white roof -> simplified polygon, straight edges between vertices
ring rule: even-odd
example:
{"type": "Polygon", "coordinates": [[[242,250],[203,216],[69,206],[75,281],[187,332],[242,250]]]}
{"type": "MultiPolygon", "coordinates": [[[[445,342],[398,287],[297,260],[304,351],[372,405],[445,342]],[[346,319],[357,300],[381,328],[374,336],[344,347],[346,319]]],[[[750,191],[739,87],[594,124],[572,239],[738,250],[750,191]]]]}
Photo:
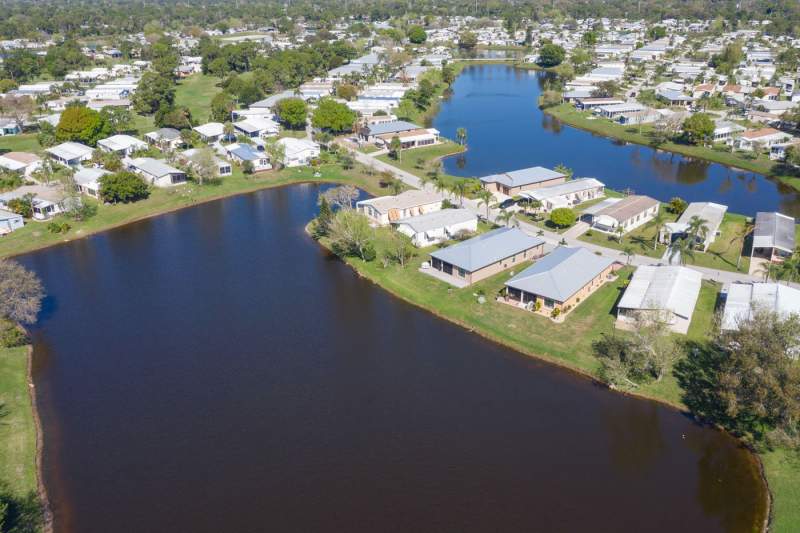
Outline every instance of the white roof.
{"type": "Polygon", "coordinates": [[[738,329],[739,323],[750,318],[754,310],[758,309],[775,312],[785,317],[791,314],[800,314],[800,290],[782,284],[774,283],[756,282],[752,283],[734,283],[729,286],[721,327],[724,330],[733,330],[738,329]]]}
{"type": "Polygon", "coordinates": [[[477,219],[476,215],[467,209],[444,209],[420,215],[399,220],[393,223],[400,225],[406,225],[417,233],[425,232],[442,228],[446,228],[453,225],[472,221],[477,219]]]}
{"type": "Polygon", "coordinates": [[[285,149],[285,155],[288,157],[294,154],[298,154],[308,150],[318,150],[319,145],[313,141],[306,139],[296,139],[291,137],[287,137],[278,140],[277,142],[283,145],[285,149]]]}
{"type": "Polygon", "coordinates": [[[361,201],[356,204],[360,206],[367,205],[371,206],[380,213],[386,213],[392,209],[405,209],[437,203],[443,201],[443,196],[437,193],[412,189],[393,196],[384,196],[361,201]]]}
{"type": "Polygon", "coordinates": [[[206,137],[215,137],[220,136],[224,134],[224,126],[222,123],[214,122],[210,122],[193,128],[193,129],[203,136],[206,137]]]}
{"type": "Polygon", "coordinates": [[[126,150],[133,147],[146,148],[148,144],[130,135],[118,134],[98,141],[98,144],[107,148],[113,151],[126,150]]]}
{"type": "Polygon", "coordinates": [[[66,160],[72,160],[87,157],[92,155],[93,149],[80,143],[72,142],[65,142],[47,149],[45,151],[59,158],[66,160]]]}
{"type": "Polygon", "coordinates": [[[540,201],[558,197],[586,190],[600,187],[604,187],[604,184],[595,178],[579,178],[559,184],[521,192],[520,196],[528,197],[540,201]]]}
{"type": "Polygon", "coordinates": [[[700,290],[702,277],[701,272],[680,266],[640,266],[634,274],[625,292],[618,305],[619,308],[639,310],[666,310],[685,318],[691,318],[700,290]]]}

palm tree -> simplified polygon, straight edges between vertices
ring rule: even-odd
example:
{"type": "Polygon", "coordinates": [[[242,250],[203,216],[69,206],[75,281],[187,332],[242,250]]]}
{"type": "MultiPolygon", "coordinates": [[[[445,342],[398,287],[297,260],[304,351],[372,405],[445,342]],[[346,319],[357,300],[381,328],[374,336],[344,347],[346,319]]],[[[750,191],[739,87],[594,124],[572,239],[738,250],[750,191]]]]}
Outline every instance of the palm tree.
{"type": "Polygon", "coordinates": [[[708,221],[696,215],[690,218],[688,226],[688,235],[691,236],[693,241],[696,243],[699,236],[703,242],[706,238],[710,229],[707,224],[708,221]]]}
{"type": "Polygon", "coordinates": [[[403,182],[399,179],[398,178],[394,178],[389,182],[389,187],[392,191],[394,195],[398,195],[403,190],[404,186],[403,182]]]}
{"type": "Polygon", "coordinates": [[[565,175],[567,180],[570,180],[575,172],[573,170],[562,163],[559,163],[554,169],[555,171],[565,175]]]}
{"type": "Polygon", "coordinates": [[[781,278],[782,274],[781,270],[782,266],[771,262],[763,263],[759,270],[759,274],[763,274],[765,283],[771,279],[776,281],[781,278]]]}
{"type": "Polygon", "coordinates": [[[694,260],[694,249],[695,245],[694,240],[688,237],[684,237],[673,242],[670,247],[669,258],[670,263],[672,263],[676,255],[678,255],[681,266],[685,266],[687,256],[693,260],[694,260]]]}
{"type": "Polygon", "coordinates": [[[622,254],[627,257],[626,264],[630,265],[629,264],[631,263],[631,259],[635,256],[635,252],[634,250],[631,246],[627,246],[623,249],[622,254]]]}
{"type": "Polygon", "coordinates": [[[615,233],[617,237],[617,241],[620,243],[625,233],[625,229],[620,225],[618,225],[615,229],[615,233]]]}
{"type": "Polygon", "coordinates": [[[432,177],[428,175],[423,173],[422,175],[418,176],[418,179],[420,184],[420,188],[424,190],[426,188],[427,184],[431,183],[434,179],[432,177]]]}
{"type": "Polygon", "coordinates": [[[500,213],[497,215],[495,220],[499,223],[501,223],[506,226],[512,225],[516,223],[516,214],[513,212],[505,209],[501,209],[500,213]]]}
{"type": "Polygon", "coordinates": [[[457,129],[456,134],[459,144],[464,145],[466,141],[467,137],[467,132],[466,128],[460,127],[458,128],[457,129]]]}
{"type": "Polygon", "coordinates": [[[754,225],[749,221],[742,225],[736,235],[732,239],[730,244],[732,244],[736,241],[741,240],[741,244],[737,260],[737,270],[740,270],[740,265],[744,250],[745,242],[750,233],[754,230],[754,225]]]}
{"type": "Polygon", "coordinates": [[[486,209],[486,218],[488,222],[490,215],[490,203],[494,198],[493,194],[489,190],[485,189],[480,189],[476,195],[479,200],[478,205],[485,205],[486,209]]]}
{"type": "Polygon", "coordinates": [[[660,234],[660,232],[664,225],[666,220],[660,208],[652,219],[655,231],[654,240],[654,250],[656,249],[660,234]]]}
{"type": "Polygon", "coordinates": [[[780,269],[778,273],[778,279],[783,279],[792,282],[796,282],[800,280],[800,256],[797,249],[795,252],[780,265],[780,269]]]}
{"type": "Polygon", "coordinates": [[[445,194],[450,192],[450,188],[448,183],[441,179],[434,179],[434,188],[437,193],[441,194],[445,194]]]}
{"type": "Polygon", "coordinates": [[[452,192],[458,196],[460,205],[463,207],[463,197],[466,192],[467,188],[467,181],[463,179],[459,179],[454,182],[452,186],[452,192]]]}

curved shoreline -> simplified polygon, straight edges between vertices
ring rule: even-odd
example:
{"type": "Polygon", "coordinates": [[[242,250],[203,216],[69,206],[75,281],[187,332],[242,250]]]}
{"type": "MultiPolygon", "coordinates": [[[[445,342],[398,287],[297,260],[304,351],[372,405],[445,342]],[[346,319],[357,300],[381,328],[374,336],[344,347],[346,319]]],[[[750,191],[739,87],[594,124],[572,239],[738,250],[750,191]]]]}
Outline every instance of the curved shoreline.
{"type": "Polygon", "coordinates": [[[39,411],[35,384],[32,375],[32,368],[34,352],[32,345],[27,345],[27,362],[26,366],[28,390],[36,434],[35,468],[37,488],[37,494],[42,507],[44,522],[42,530],[45,533],[53,533],[54,529],[53,514],[46,485],[44,481],[43,456],[44,440],[44,434],[39,411]]]}
{"type": "MultiPolygon", "coordinates": [[[[554,366],[571,373],[583,379],[587,379],[593,384],[604,388],[610,392],[645,401],[650,401],[674,410],[679,413],[692,418],[696,423],[725,433],[736,441],[738,445],[747,450],[757,469],[761,480],[765,488],[765,505],[766,513],[760,531],[766,533],[770,531],[770,527],[773,521],[774,497],[766,475],[766,471],[760,455],[752,448],[720,426],[709,423],[695,416],[682,405],[652,395],[630,391],[625,391],[611,387],[586,370],[574,367],[566,363],[562,360],[518,347],[502,338],[471,326],[457,319],[442,313],[420,302],[415,301],[401,294],[390,287],[383,285],[361,271],[347,258],[339,257],[321,241],[312,238],[322,249],[349,267],[358,277],[367,281],[396,298],[448,322],[456,325],[489,341],[514,351],[522,355],[554,366]]],[[[304,228],[307,237],[311,239],[310,222],[304,228]]]]}

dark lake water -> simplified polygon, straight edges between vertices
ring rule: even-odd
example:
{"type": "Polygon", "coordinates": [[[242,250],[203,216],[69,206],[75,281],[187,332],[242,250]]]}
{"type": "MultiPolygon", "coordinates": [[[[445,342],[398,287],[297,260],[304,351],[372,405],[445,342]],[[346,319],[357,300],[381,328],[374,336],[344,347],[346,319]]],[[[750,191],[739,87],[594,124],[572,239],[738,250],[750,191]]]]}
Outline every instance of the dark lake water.
{"type": "Polygon", "coordinates": [[[759,175],[638,145],[622,143],[569,126],[543,113],[536,105],[545,78],[544,74],[500,64],[486,64],[466,67],[454,83],[452,95],[443,103],[432,124],[447,137],[455,140],[457,127],[467,128],[469,150],[464,154],[445,159],[445,170],[450,174],[475,177],[537,165],[551,168],[562,163],[573,169],[578,177],[597,177],[609,187],[619,190],[630,189],[639,194],[646,194],[663,201],[677,195],[689,201],[712,201],[729,206],[729,211],[753,216],[758,211],[779,211],[800,217],[800,192],[759,175]]]}
{"type": "Polygon", "coordinates": [[[361,278],[306,237],[302,228],[316,212],[317,185],[300,185],[215,201],[20,258],[41,276],[49,294],[34,334],[34,372],[45,433],[44,474],[54,507],[58,532],[324,532],[655,531],[751,531],[764,515],[764,491],[753,458],[725,434],[696,425],[683,415],[653,403],[613,394],[575,375],[512,352],[402,302],[361,278]]]}

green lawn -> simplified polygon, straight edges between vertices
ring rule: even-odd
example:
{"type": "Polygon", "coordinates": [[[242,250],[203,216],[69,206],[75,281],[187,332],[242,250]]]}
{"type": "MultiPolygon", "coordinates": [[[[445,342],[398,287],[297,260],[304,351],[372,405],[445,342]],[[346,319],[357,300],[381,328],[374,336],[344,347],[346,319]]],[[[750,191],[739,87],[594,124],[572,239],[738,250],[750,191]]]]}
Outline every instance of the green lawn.
{"type": "Polygon", "coordinates": [[[775,533],[790,533],[800,531],[800,452],[782,449],[760,454],[773,498],[773,507],[772,512],[773,520],[771,531],[775,533]]]}
{"type": "Polygon", "coordinates": [[[56,219],[66,221],[73,227],[67,234],[51,234],[46,229],[46,223],[27,221],[25,227],[10,234],[0,238],[0,257],[12,256],[62,242],[66,242],[140,219],[214,199],[271,187],[307,181],[322,182],[348,183],[376,195],[387,194],[386,189],[381,188],[378,175],[370,175],[358,167],[346,172],[339,165],[327,164],[318,168],[319,176],[314,175],[315,170],[308,168],[286,169],[276,172],[263,172],[247,178],[237,168],[232,176],[222,178],[218,184],[208,184],[201,186],[191,183],[168,189],[153,188],[150,198],[135,203],[114,205],[99,205],[96,216],[82,222],[77,222],[61,217],[56,219]]]}
{"type": "MultiPolygon", "coordinates": [[[[621,241],[617,239],[616,235],[611,235],[594,229],[588,231],[579,237],[579,240],[622,251],[627,247],[631,247],[636,254],[657,258],[662,257],[666,247],[660,243],[654,248],[657,227],[654,222],[650,221],[626,234],[622,237],[621,241]]],[[[661,211],[665,223],[675,221],[677,216],[669,212],[662,203],[661,211]]]]}
{"type": "Polygon", "coordinates": [[[42,153],[43,150],[37,139],[37,135],[34,133],[28,133],[30,134],[25,134],[9,136],[0,136],[0,153],[15,151],[38,153],[42,153]]]}
{"type": "MultiPolygon", "coordinates": [[[[720,234],[705,253],[697,252],[694,258],[687,258],[687,263],[699,266],[722,270],[737,271],[737,262],[745,244],[743,234],[747,218],[743,215],[727,212],[720,227],[720,234]]],[[[749,256],[742,256],[739,266],[738,271],[748,273],[750,261],[749,256]]],[[[744,250],[748,255],[750,250],[744,250]]]]}
{"type": "Polygon", "coordinates": [[[9,349],[0,347],[0,420],[0,481],[6,483],[15,494],[21,496],[37,489],[35,456],[36,452],[36,430],[30,398],[27,376],[27,366],[28,356],[26,347],[9,349]]]}
{"type": "Polygon", "coordinates": [[[177,88],[175,96],[175,104],[178,106],[184,106],[190,109],[193,119],[199,124],[208,122],[210,115],[210,103],[214,96],[223,90],[216,85],[220,82],[219,78],[201,73],[196,73],[180,81],[177,88]]]}
{"type": "MultiPolygon", "coordinates": [[[[593,116],[590,112],[579,111],[573,105],[567,103],[545,109],[545,112],[570,125],[606,136],[642,145],[652,145],[653,129],[652,125],[643,125],[641,129],[637,126],[624,126],[611,121],[593,116]]],[[[790,186],[800,189],[800,177],[775,174],[776,164],[763,154],[754,160],[744,154],[734,153],[701,146],[695,146],[672,142],[666,142],[658,146],[659,149],[678,153],[770,176],[774,176],[790,186]]]]}
{"type": "Polygon", "coordinates": [[[444,157],[464,151],[463,146],[445,139],[442,143],[430,146],[405,150],[401,151],[399,160],[394,159],[388,154],[377,155],[377,159],[406,171],[417,176],[422,176],[431,171],[434,162],[439,160],[444,157]]]}

